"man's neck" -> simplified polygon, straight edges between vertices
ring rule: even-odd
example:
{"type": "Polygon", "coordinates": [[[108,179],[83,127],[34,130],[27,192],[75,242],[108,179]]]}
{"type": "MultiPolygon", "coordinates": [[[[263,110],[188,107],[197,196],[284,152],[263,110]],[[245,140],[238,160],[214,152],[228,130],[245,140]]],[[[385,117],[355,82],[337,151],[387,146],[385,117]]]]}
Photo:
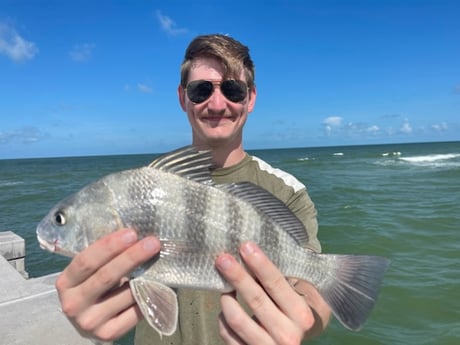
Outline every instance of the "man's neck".
{"type": "Polygon", "coordinates": [[[235,150],[228,150],[225,148],[219,148],[211,149],[212,154],[213,158],[213,162],[217,168],[224,168],[236,165],[244,159],[245,155],[244,151],[241,147],[235,150]]]}
{"type": "Polygon", "coordinates": [[[210,150],[213,158],[213,162],[216,168],[223,168],[232,166],[237,164],[243,160],[246,155],[243,148],[242,143],[237,144],[233,145],[231,144],[201,145],[194,142],[193,145],[199,149],[206,150],[210,150]]]}

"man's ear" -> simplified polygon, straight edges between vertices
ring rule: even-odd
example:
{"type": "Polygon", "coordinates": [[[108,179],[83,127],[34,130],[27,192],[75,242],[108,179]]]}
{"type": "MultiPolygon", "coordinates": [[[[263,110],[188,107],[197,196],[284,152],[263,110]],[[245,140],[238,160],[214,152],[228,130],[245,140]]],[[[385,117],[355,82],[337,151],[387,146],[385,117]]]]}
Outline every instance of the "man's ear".
{"type": "Polygon", "coordinates": [[[255,105],[257,93],[255,85],[253,88],[249,90],[249,100],[248,109],[248,113],[251,113],[253,110],[255,105]]]}
{"type": "Polygon", "coordinates": [[[186,112],[185,101],[186,94],[185,93],[185,89],[180,85],[179,84],[177,91],[179,101],[180,105],[184,112],[186,112]]]}

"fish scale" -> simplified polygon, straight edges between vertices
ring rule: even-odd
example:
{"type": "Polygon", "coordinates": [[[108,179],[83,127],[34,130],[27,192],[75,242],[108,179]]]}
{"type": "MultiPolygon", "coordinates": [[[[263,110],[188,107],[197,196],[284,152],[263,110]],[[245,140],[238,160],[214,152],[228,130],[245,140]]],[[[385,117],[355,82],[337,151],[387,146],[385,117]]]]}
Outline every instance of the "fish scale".
{"type": "Polygon", "coordinates": [[[192,147],[185,147],[160,157],[147,167],[114,173],[91,184],[57,204],[40,223],[37,228],[37,236],[42,248],[65,255],[75,255],[100,237],[124,227],[130,227],[138,231],[140,238],[150,235],[158,237],[161,242],[160,255],[137,269],[131,277],[130,285],[136,301],[149,324],[161,334],[171,335],[177,327],[178,309],[177,297],[172,287],[229,291],[233,288],[224,280],[215,267],[216,255],[226,252],[231,254],[241,262],[238,250],[241,243],[248,240],[255,241],[285,276],[311,282],[331,308],[332,312],[345,327],[356,331],[362,326],[376,302],[378,290],[389,262],[384,258],[372,256],[317,254],[303,247],[308,241],[306,230],[297,217],[280,201],[263,189],[247,182],[224,185],[213,185],[210,173],[211,166],[211,153],[199,151],[192,147]]]}

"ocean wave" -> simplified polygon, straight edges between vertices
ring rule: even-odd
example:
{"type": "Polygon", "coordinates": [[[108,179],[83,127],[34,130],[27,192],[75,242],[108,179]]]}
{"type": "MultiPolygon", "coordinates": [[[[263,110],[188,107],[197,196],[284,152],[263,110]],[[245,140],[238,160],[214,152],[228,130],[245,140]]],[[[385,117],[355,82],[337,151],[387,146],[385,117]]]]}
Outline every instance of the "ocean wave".
{"type": "Polygon", "coordinates": [[[418,156],[403,157],[399,157],[400,160],[411,163],[432,163],[436,162],[449,160],[454,159],[460,157],[460,153],[451,153],[449,154],[434,154],[418,156]]]}
{"type": "Polygon", "coordinates": [[[22,181],[4,181],[0,180],[0,187],[5,187],[14,186],[22,184],[24,184],[24,182],[22,181]]]}
{"type": "Polygon", "coordinates": [[[401,152],[397,151],[395,152],[388,152],[382,153],[382,156],[385,157],[397,157],[401,156],[401,152]]]}
{"type": "Polygon", "coordinates": [[[433,154],[429,154],[416,156],[409,156],[405,157],[399,152],[389,152],[382,154],[382,158],[374,162],[374,164],[382,166],[398,166],[403,165],[416,167],[431,168],[439,168],[456,169],[460,167],[460,153],[433,154]]]}

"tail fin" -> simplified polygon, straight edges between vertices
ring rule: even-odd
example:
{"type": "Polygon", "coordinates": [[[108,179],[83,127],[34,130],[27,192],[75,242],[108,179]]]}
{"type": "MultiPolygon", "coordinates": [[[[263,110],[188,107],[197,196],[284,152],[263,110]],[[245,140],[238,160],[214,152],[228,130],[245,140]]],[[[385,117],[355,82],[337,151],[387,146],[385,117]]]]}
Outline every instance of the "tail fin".
{"type": "Polygon", "coordinates": [[[335,259],[334,269],[331,273],[332,277],[329,283],[317,286],[318,291],[331,308],[334,315],[345,327],[351,330],[359,330],[367,319],[376,302],[379,290],[384,274],[390,263],[388,259],[382,257],[370,256],[338,255],[334,255],[335,259]]]}

